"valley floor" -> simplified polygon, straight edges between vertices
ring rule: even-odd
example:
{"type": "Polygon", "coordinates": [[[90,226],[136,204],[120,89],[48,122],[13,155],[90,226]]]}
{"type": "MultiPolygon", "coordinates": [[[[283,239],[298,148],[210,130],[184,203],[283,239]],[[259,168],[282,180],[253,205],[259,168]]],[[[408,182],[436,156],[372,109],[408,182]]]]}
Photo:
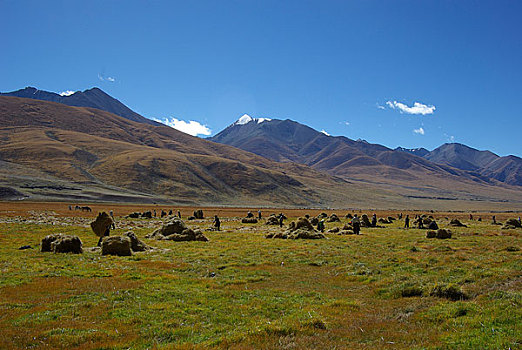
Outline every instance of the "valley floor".
{"type": "MultiPolygon", "coordinates": [[[[97,204],[91,213],[69,210],[68,203],[0,203],[0,348],[139,348],[326,349],[513,349],[522,347],[522,229],[504,230],[490,222],[493,214],[499,221],[519,217],[520,213],[473,213],[475,221],[470,221],[468,213],[431,213],[441,227],[448,227],[449,219],[458,217],[468,228],[452,228],[454,238],[445,240],[426,239],[426,230],[403,229],[403,221],[399,220],[382,228],[364,228],[359,236],[325,233],[327,240],[291,240],[265,239],[267,233],[280,231],[280,227],[240,223],[249,208],[202,208],[208,219],[185,221],[190,227],[202,229],[210,242],[181,242],[148,240],[143,238],[169,218],[129,219],[123,217],[133,211],[172,209],[186,218],[195,208],[176,208],[97,204]],[[98,239],[88,225],[100,210],[114,210],[117,228],[110,235],[118,235],[131,230],[148,244],[159,249],[124,257],[103,256],[86,248],[95,246],[98,239]],[[84,253],[80,255],[41,253],[38,248],[40,240],[50,233],[77,234],[83,242],[84,253]],[[215,213],[222,218],[222,232],[208,231],[215,213]],[[18,250],[23,245],[30,245],[32,249],[18,250]]],[[[263,216],[282,211],[290,218],[285,224],[306,213],[315,216],[323,210],[299,210],[263,209],[263,216]]],[[[327,230],[345,225],[347,211],[337,210],[341,223],[327,223],[327,230]]],[[[397,212],[377,212],[378,217],[396,216],[397,212]]],[[[258,208],[250,208],[255,215],[258,208]]]]}

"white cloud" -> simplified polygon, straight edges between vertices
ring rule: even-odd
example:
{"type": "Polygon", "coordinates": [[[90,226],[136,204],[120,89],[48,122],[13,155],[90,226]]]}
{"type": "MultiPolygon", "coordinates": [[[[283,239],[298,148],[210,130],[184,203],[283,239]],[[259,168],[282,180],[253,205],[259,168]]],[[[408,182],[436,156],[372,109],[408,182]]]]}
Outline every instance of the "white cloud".
{"type": "Polygon", "coordinates": [[[381,105],[377,104],[377,108],[383,110],[385,110],[385,107],[381,105]]]}
{"type": "Polygon", "coordinates": [[[414,105],[410,107],[400,102],[394,101],[387,101],[386,104],[389,107],[393,109],[398,109],[402,112],[409,114],[414,114],[418,115],[419,114],[424,115],[429,114],[433,114],[436,109],[436,107],[432,105],[426,105],[418,102],[414,102],[414,105]]]}
{"type": "Polygon", "coordinates": [[[323,129],[322,131],[321,129],[321,133],[325,134],[327,136],[332,136],[330,134],[323,129]]]}
{"type": "Polygon", "coordinates": [[[75,91],[67,90],[66,91],[60,92],[59,95],[62,96],[69,96],[75,93],[75,91]]]}
{"type": "Polygon", "coordinates": [[[98,77],[100,81],[105,81],[114,82],[117,80],[113,77],[104,77],[104,75],[103,75],[99,73],[98,72],[98,77]]]}
{"type": "Polygon", "coordinates": [[[343,123],[347,126],[351,125],[350,124],[350,122],[346,121],[343,123]]]}
{"type": "Polygon", "coordinates": [[[154,118],[153,120],[161,123],[183,132],[193,136],[202,135],[208,136],[211,134],[211,130],[207,126],[200,123],[192,120],[187,122],[183,120],[181,120],[174,118],[165,118],[162,120],[154,118]]]}
{"type": "Polygon", "coordinates": [[[423,135],[425,134],[425,130],[421,127],[417,129],[414,129],[413,132],[417,134],[423,135]]]}

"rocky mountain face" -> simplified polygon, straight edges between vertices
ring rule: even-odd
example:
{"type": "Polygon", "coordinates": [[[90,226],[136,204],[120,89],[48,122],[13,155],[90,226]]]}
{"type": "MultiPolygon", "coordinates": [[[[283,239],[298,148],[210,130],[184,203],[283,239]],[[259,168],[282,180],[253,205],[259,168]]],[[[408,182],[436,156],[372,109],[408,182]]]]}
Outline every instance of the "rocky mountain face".
{"type": "Polygon", "coordinates": [[[234,146],[280,162],[290,161],[308,165],[314,168],[348,179],[366,179],[379,182],[402,183],[408,182],[413,185],[430,181],[434,184],[446,182],[472,181],[476,183],[494,184],[501,182],[511,185],[522,185],[520,181],[520,158],[512,156],[507,159],[492,163],[500,157],[488,151],[479,151],[463,145],[455,144],[446,144],[430,152],[424,148],[410,149],[398,148],[393,150],[378,144],[372,144],[362,140],[355,141],[345,137],[333,137],[291,120],[283,120],[255,119],[244,115],[242,118],[213,137],[209,140],[234,146]]]}
{"type": "Polygon", "coordinates": [[[45,91],[32,87],[28,87],[12,92],[0,93],[0,96],[7,96],[27,98],[46,101],[56,102],[71,106],[82,107],[88,107],[95,108],[109,112],[133,121],[153,125],[159,125],[159,123],[144,117],[135,112],[116,99],[107,94],[99,88],[93,88],[82,91],[78,91],[69,95],[61,95],[56,93],[45,91]]]}

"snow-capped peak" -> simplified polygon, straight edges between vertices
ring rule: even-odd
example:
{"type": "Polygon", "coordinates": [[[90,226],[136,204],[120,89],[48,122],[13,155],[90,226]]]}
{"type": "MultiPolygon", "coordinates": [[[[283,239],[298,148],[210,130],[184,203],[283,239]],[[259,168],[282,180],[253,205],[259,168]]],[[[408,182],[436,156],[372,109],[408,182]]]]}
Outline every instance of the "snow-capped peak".
{"type": "Polygon", "coordinates": [[[259,124],[266,121],[270,121],[272,119],[266,118],[253,118],[248,115],[249,114],[245,114],[239,118],[234,124],[235,125],[243,125],[247,124],[252,121],[258,122],[256,123],[259,124]]]}
{"type": "Polygon", "coordinates": [[[248,123],[254,119],[247,114],[245,114],[239,118],[235,123],[235,125],[244,125],[248,123]]]}

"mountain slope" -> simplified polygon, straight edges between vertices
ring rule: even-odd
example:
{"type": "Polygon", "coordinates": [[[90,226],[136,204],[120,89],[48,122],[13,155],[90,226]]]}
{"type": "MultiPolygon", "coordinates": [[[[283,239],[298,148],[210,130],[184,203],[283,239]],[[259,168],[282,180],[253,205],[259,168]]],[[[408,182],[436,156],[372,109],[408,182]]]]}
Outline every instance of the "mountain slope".
{"type": "Polygon", "coordinates": [[[28,98],[46,101],[56,102],[71,106],[97,108],[120,116],[133,121],[154,125],[159,125],[159,123],[146,118],[133,111],[122,103],[104,92],[97,87],[83,91],[78,91],[70,95],[64,96],[58,94],[37,89],[33,87],[25,87],[27,88],[7,93],[0,93],[0,96],[7,96],[28,98]]]}
{"type": "MultiPolygon", "coordinates": [[[[445,164],[439,164],[401,149],[393,150],[386,147],[361,140],[354,141],[345,137],[334,137],[326,135],[309,127],[290,120],[259,120],[244,115],[238,122],[234,123],[209,140],[231,145],[280,162],[295,161],[353,182],[365,183],[398,193],[408,198],[472,198],[478,201],[484,200],[495,191],[501,192],[509,187],[492,178],[478,172],[462,170],[445,164]]],[[[508,189],[520,196],[520,188],[508,189]]]]}
{"type": "MultiPolygon", "coordinates": [[[[44,199],[74,198],[86,200],[104,200],[108,198],[130,201],[161,201],[165,202],[234,205],[330,206],[357,202],[378,203],[377,198],[367,198],[370,187],[362,184],[348,187],[346,181],[320,173],[308,167],[293,163],[277,163],[236,148],[196,138],[163,125],[156,126],[133,122],[110,113],[93,108],[71,107],[58,103],[13,97],[0,97],[0,185],[10,187],[35,199],[44,199]]],[[[400,199],[392,193],[383,193],[389,204],[400,199]]]]}

